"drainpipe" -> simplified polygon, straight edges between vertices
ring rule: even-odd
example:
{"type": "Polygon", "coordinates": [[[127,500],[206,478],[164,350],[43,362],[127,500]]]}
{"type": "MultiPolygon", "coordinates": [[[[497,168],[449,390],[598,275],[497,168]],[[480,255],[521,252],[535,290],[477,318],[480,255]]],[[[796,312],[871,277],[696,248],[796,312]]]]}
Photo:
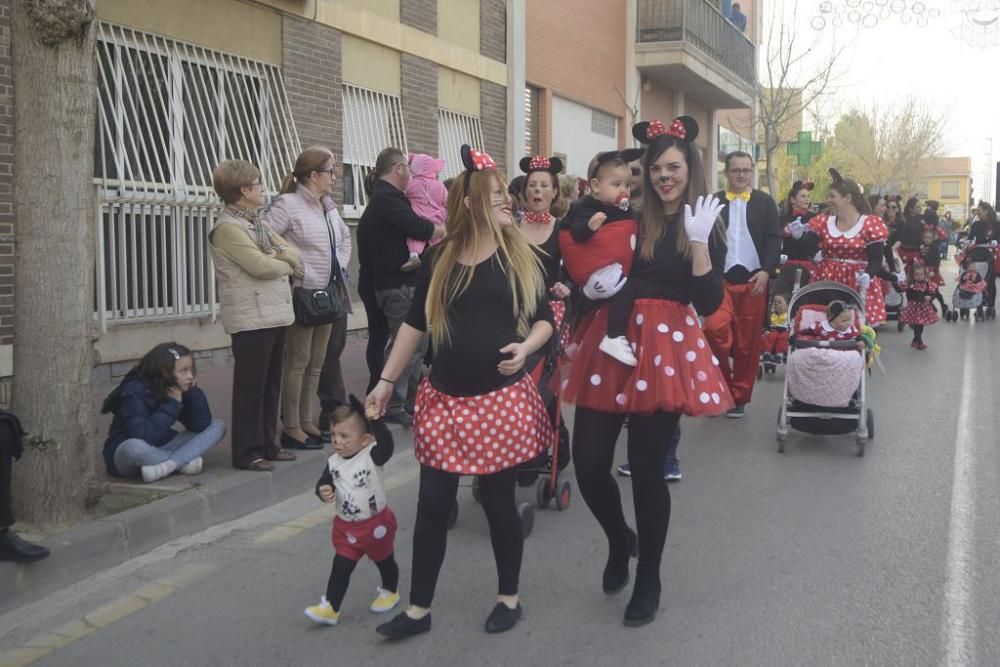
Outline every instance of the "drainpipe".
{"type": "Polygon", "coordinates": [[[525,103],[526,69],[526,47],[525,0],[510,0],[507,4],[507,120],[507,169],[508,179],[514,178],[519,172],[517,162],[524,150],[524,140],[526,132],[525,103]]]}

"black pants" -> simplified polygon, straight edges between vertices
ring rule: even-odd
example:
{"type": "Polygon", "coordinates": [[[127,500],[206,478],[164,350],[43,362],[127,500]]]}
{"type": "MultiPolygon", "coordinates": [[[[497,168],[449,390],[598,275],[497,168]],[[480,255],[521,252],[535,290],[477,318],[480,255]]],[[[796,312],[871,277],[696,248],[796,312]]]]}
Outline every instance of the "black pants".
{"type": "Polygon", "coordinates": [[[366,394],[370,392],[378,381],[385,363],[385,353],[389,338],[389,325],[387,319],[377,303],[373,290],[367,290],[359,289],[359,293],[366,312],[368,327],[368,338],[366,348],[366,361],[370,376],[366,394]]]}
{"type": "MultiPolygon", "coordinates": [[[[350,577],[358,562],[336,554],[333,562],[331,572],[328,582],[326,596],[327,600],[335,610],[339,612],[350,581],[350,577]]],[[[394,554],[390,554],[385,560],[375,562],[381,576],[382,582],[381,586],[385,591],[396,592],[398,588],[399,568],[394,558],[394,554]]]]}
{"type": "Polygon", "coordinates": [[[611,298],[609,307],[607,335],[613,338],[624,336],[627,328],[628,322],[635,300],[635,295],[634,284],[628,280],[621,290],[611,298]]]}
{"type": "MultiPolygon", "coordinates": [[[[657,412],[650,415],[629,415],[627,454],[631,472],[639,548],[637,578],[659,581],[660,563],[668,529],[671,505],[670,494],[662,474],[670,440],[664,435],[675,433],[680,415],[676,413],[657,412]]],[[[604,531],[611,545],[618,548],[626,541],[627,527],[618,486],[611,473],[616,443],[625,416],[577,407],[573,430],[573,455],[579,489],[586,503],[604,531]]]]}
{"type": "MultiPolygon", "coordinates": [[[[456,499],[459,479],[458,475],[421,465],[417,515],[414,529],[411,604],[425,608],[431,606],[438,577],[445,556],[447,537],[447,521],[456,499]]],[[[488,522],[498,577],[498,594],[503,595],[517,595],[523,550],[523,536],[520,516],[517,511],[515,496],[516,469],[509,469],[501,472],[479,477],[480,498],[488,522]]]]}
{"type": "Polygon", "coordinates": [[[347,403],[347,398],[341,363],[341,357],[346,345],[348,319],[346,316],[333,324],[330,337],[327,346],[326,355],[318,383],[318,389],[317,393],[321,407],[320,427],[324,429],[329,428],[328,422],[330,413],[339,406],[347,403]]]}
{"type": "Polygon", "coordinates": [[[281,447],[275,444],[282,375],[286,326],[234,333],[232,337],[232,350],[234,359],[232,399],[231,442],[232,463],[235,468],[246,468],[253,460],[261,458],[273,459],[281,447]]]}
{"type": "Polygon", "coordinates": [[[7,528],[15,523],[12,507],[12,495],[11,491],[12,479],[13,452],[12,445],[7,438],[0,438],[0,533],[4,532],[7,528]]]}

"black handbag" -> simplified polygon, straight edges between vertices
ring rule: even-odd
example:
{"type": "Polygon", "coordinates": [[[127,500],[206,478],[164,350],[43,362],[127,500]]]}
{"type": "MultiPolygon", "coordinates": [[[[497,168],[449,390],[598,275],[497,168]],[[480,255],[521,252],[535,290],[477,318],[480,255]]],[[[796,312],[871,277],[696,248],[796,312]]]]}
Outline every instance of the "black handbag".
{"type": "Polygon", "coordinates": [[[325,288],[315,289],[299,287],[292,287],[292,298],[295,323],[302,326],[316,326],[330,324],[337,322],[345,317],[346,313],[339,286],[342,273],[336,254],[336,250],[329,220],[326,219],[327,230],[330,237],[331,255],[331,270],[328,284],[325,288]]]}

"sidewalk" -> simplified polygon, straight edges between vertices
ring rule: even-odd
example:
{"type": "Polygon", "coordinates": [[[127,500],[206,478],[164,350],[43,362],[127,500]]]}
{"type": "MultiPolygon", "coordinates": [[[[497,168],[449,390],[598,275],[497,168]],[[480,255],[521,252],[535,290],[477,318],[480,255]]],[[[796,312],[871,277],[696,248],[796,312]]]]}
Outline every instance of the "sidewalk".
{"type": "MultiPolygon", "coordinates": [[[[108,491],[97,504],[94,518],[82,521],[64,531],[39,539],[53,551],[48,559],[27,566],[0,561],[0,614],[9,611],[79,580],[147,552],[166,542],[251,513],[312,489],[328,454],[323,451],[299,451],[296,462],[276,463],[274,472],[265,473],[236,470],[231,467],[229,435],[204,457],[206,469],[198,476],[174,475],[153,485],[108,477],[99,462],[101,448],[110,420],[110,415],[98,415],[92,442],[100,469],[95,481],[98,486],[105,485],[108,491]]],[[[208,396],[214,416],[230,424],[232,368],[214,368],[198,373],[198,382],[208,396]]],[[[362,397],[368,382],[364,353],[366,337],[350,336],[341,359],[347,391],[362,397]]],[[[411,433],[394,427],[398,450],[411,448],[411,433]]],[[[96,416],[107,389],[103,388],[93,396],[96,416]]],[[[32,533],[25,528],[23,535],[32,539],[32,533]]]]}

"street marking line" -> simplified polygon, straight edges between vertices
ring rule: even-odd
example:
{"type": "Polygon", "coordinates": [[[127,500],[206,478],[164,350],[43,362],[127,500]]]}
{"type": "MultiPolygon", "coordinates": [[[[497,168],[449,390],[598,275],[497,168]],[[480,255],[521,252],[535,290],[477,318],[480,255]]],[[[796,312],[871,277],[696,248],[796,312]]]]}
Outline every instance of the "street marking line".
{"type": "MultiPolygon", "coordinates": [[[[325,504],[319,508],[266,531],[255,538],[255,543],[269,544],[285,541],[317,526],[331,522],[335,514],[335,508],[332,504],[325,504]]],[[[384,489],[387,493],[403,486],[413,481],[419,477],[419,465],[411,464],[386,478],[383,485],[384,489]]]]}
{"type": "Polygon", "coordinates": [[[0,667],[25,667],[72,643],[91,635],[116,622],[172,595],[187,585],[196,582],[209,574],[216,567],[206,564],[196,564],[182,569],[173,575],[145,584],[129,594],[120,597],[54,629],[36,636],[19,648],[0,653],[0,667]]]}
{"type": "Polygon", "coordinates": [[[965,347],[962,390],[957,424],[949,523],[944,612],[942,622],[942,631],[945,649],[943,664],[956,667],[974,664],[975,620],[972,611],[972,588],[974,577],[974,554],[973,549],[975,493],[975,454],[972,433],[971,403],[974,367],[971,344],[965,347]]]}

